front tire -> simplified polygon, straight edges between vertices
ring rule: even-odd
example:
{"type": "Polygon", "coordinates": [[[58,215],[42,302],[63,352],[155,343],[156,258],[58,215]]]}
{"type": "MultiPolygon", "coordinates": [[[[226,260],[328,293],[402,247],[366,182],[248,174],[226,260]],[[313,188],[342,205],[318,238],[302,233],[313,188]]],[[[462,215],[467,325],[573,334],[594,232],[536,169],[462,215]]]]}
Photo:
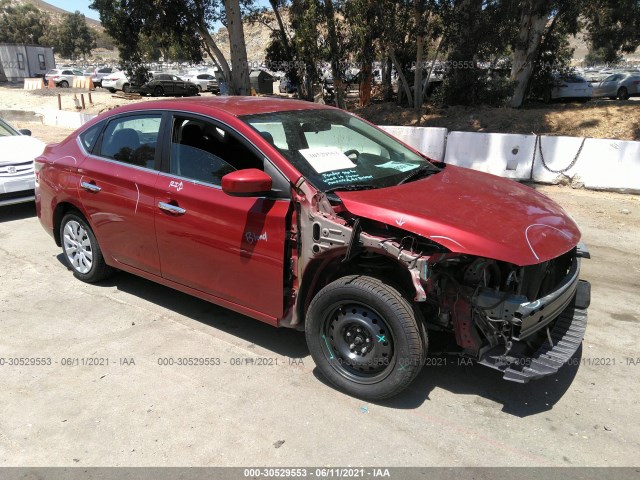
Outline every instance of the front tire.
{"type": "Polygon", "coordinates": [[[305,328],[307,342],[312,356],[318,368],[329,381],[349,394],[365,399],[381,399],[391,397],[401,392],[413,381],[423,366],[427,348],[426,333],[409,302],[395,289],[375,278],[364,276],[348,276],[339,279],[324,287],[313,299],[308,311],[305,328]]]}
{"type": "Polygon", "coordinates": [[[123,92],[127,94],[130,93],[131,88],[130,85],[131,84],[125,83],[122,88],[123,92]]]}
{"type": "Polygon", "coordinates": [[[108,277],[113,271],[112,267],[108,266],[105,262],[100,248],[93,232],[84,218],[76,213],[68,213],[62,220],[60,228],[60,236],[65,260],[76,278],[88,283],[92,283],[100,281],[108,277]]]}

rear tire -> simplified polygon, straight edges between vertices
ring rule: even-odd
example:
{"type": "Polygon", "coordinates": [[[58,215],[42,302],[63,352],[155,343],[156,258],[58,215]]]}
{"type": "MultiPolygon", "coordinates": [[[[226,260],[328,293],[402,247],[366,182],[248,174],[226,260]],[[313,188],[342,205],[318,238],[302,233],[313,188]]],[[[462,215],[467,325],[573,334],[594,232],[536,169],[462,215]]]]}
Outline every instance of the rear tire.
{"type": "Polygon", "coordinates": [[[106,264],[100,248],[92,230],[86,221],[81,215],[74,213],[69,213],[63,217],[60,227],[60,235],[63,251],[63,255],[68,265],[71,269],[75,277],[87,283],[92,283],[100,281],[106,278],[113,273],[114,269],[106,264]]]}
{"type": "Polygon", "coordinates": [[[156,96],[164,96],[164,90],[162,86],[156,86],[153,91],[153,95],[156,96]]]}
{"type": "Polygon", "coordinates": [[[116,89],[112,88],[108,88],[108,91],[113,94],[114,93],[116,93],[116,89]]]}
{"type": "Polygon", "coordinates": [[[125,83],[122,88],[123,92],[128,94],[128,92],[129,94],[131,89],[130,85],[131,84],[125,83]]]}
{"type": "Polygon", "coordinates": [[[318,368],[329,381],[350,395],[365,399],[381,399],[391,397],[401,392],[413,381],[423,366],[427,348],[426,332],[408,300],[392,287],[375,278],[357,275],[340,278],[321,289],[312,300],[306,319],[305,332],[309,349],[318,368]]]}
{"type": "Polygon", "coordinates": [[[59,82],[58,87],[63,88],[67,88],[69,87],[69,83],[67,81],[63,80],[64,81],[59,82]]]}

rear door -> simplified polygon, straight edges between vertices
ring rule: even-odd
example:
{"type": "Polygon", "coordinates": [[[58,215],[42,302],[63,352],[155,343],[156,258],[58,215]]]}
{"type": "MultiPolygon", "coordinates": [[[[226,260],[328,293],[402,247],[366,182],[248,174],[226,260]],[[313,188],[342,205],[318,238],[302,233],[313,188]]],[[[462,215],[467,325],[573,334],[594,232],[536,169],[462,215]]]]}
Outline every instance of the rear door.
{"type": "Polygon", "coordinates": [[[160,264],[155,235],[154,218],[156,210],[154,203],[155,188],[160,162],[160,149],[156,147],[164,113],[125,114],[111,119],[104,127],[103,133],[78,169],[79,181],[78,187],[81,200],[103,251],[118,262],[155,275],[160,275],[160,264]]]}
{"type": "Polygon", "coordinates": [[[163,277],[273,318],[281,318],[283,311],[284,262],[288,220],[290,212],[289,183],[255,148],[233,130],[208,118],[175,113],[166,133],[168,155],[158,182],[156,201],[156,221],[157,240],[163,277]],[[227,173],[242,168],[257,168],[267,171],[272,177],[274,184],[273,194],[264,198],[231,197],[221,190],[221,177],[227,173]]]}

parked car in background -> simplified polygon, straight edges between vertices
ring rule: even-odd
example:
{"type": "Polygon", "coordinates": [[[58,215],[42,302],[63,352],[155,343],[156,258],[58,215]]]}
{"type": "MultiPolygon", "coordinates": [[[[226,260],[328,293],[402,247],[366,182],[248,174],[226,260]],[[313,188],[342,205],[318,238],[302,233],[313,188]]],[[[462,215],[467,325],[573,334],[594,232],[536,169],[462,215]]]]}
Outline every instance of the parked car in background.
{"type": "Polygon", "coordinates": [[[102,80],[106,77],[119,71],[116,67],[100,67],[102,68],[97,68],[92,72],[91,77],[93,84],[97,87],[102,87],[102,80]]]}
{"type": "Polygon", "coordinates": [[[297,92],[297,86],[291,82],[289,78],[285,76],[280,80],[279,87],[279,92],[282,93],[288,93],[288,94],[297,92]]]}
{"type": "Polygon", "coordinates": [[[84,72],[80,70],[76,69],[50,69],[45,75],[45,83],[49,86],[49,82],[53,82],[57,87],[67,88],[73,85],[73,78],[76,76],[84,77],[84,72]]]}
{"type": "Polygon", "coordinates": [[[116,91],[121,90],[128,94],[131,90],[131,85],[127,76],[124,71],[118,71],[102,78],[101,83],[102,88],[108,89],[111,93],[115,93],[116,91]]]}
{"type": "Polygon", "coordinates": [[[607,77],[594,85],[594,91],[593,93],[595,97],[608,97],[612,99],[627,100],[632,96],[636,96],[640,95],[640,73],[632,73],[626,72],[624,73],[615,73],[607,77]]]}
{"type": "Polygon", "coordinates": [[[34,158],[40,155],[44,149],[45,144],[39,140],[32,138],[30,130],[17,130],[0,118],[0,207],[34,200],[34,158]]]}
{"type": "Polygon", "coordinates": [[[218,79],[214,75],[207,73],[201,73],[197,74],[192,74],[180,75],[181,79],[186,81],[192,83],[198,87],[199,92],[204,92],[206,91],[214,93],[219,93],[220,89],[218,79]]]}
{"type": "Polygon", "coordinates": [[[544,99],[547,103],[553,100],[566,99],[575,99],[583,101],[587,101],[591,99],[593,95],[593,85],[583,77],[576,74],[565,74],[563,75],[555,76],[553,80],[553,85],[545,93],[544,99]]]}
{"type": "Polygon", "coordinates": [[[161,73],[159,74],[154,74],[153,78],[139,88],[141,94],[157,96],[171,95],[178,96],[187,96],[196,95],[200,92],[198,88],[195,84],[186,81],[175,75],[161,73]]]}
{"type": "MultiPolygon", "coordinates": [[[[305,331],[308,347],[319,372],[337,387],[359,398],[379,399],[397,395],[409,385],[428,361],[427,353],[449,352],[501,372],[505,380],[521,383],[556,374],[579,350],[586,327],[590,293],[589,283],[579,279],[581,259],[589,256],[576,223],[557,203],[527,186],[499,177],[434,161],[394,139],[391,135],[347,112],[325,105],[268,97],[210,97],[134,103],[102,114],[36,158],[36,209],[42,225],[58,246],[76,279],[98,283],[118,268],[273,325],[305,331]],[[432,343],[433,336],[447,341],[432,343]]],[[[535,395],[544,402],[544,384],[535,395]]]]}

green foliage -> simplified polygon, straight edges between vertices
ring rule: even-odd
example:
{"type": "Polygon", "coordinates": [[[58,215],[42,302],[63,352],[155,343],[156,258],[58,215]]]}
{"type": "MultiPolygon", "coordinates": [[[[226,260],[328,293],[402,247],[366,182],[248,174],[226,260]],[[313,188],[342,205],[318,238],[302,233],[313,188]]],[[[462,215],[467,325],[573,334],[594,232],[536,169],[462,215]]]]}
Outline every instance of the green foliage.
{"type": "Polygon", "coordinates": [[[593,46],[591,46],[588,53],[585,58],[585,64],[590,65],[618,64],[622,61],[622,57],[617,49],[614,49],[610,47],[603,47],[594,49],[593,46]]]}
{"type": "Polygon", "coordinates": [[[56,54],[64,58],[75,59],[90,54],[91,50],[96,47],[96,34],[87,26],[85,16],[78,11],[74,13],[65,15],[61,24],[56,27],[51,27],[47,34],[48,43],[55,48],[56,54]]]}
{"type": "Polygon", "coordinates": [[[636,50],[640,44],[640,0],[587,0],[583,11],[590,44],[590,54],[599,55],[604,63],[617,63],[620,59],[620,53],[630,53],[636,50]]]}
{"type": "Polygon", "coordinates": [[[183,60],[188,60],[197,62],[202,60],[201,39],[198,28],[206,28],[221,18],[220,3],[216,1],[198,0],[159,0],[152,2],[145,0],[94,0],[90,7],[99,12],[101,21],[106,31],[115,41],[119,48],[121,60],[125,63],[139,64],[146,60],[156,60],[163,54],[167,56],[179,56],[183,60]]]}
{"type": "Polygon", "coordinates": [[[2,0],[0,3],[0,42],[7,43],[42,44],[45,39],[45,35],[50,24],[50,19],[47,14],[39,10],[31,4],[24,4],[12,6],[8,0],[2,0]]]}

